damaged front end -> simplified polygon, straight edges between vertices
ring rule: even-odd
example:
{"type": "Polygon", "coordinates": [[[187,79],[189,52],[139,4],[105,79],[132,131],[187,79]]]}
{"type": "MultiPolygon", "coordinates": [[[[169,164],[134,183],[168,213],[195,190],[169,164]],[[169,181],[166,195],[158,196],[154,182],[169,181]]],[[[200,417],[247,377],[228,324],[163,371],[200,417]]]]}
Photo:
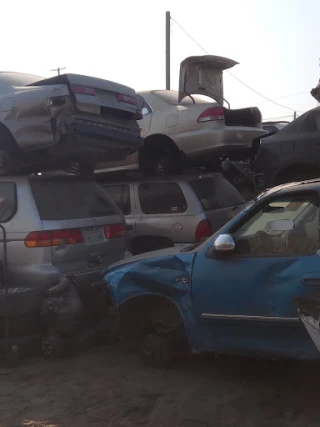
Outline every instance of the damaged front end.
{"type": "Polygon", "coordinates": [[[320,297],[296,297],[296,304],[299,317],[306,329],[312,340],[319,352],[320,352],[320,297]]]}
{"type": "MultiPolygon", "coordinates": [[[[140,256],[130,258],[130,263],[122,262],[110,267],[106,272],[104,279],[113,302],[114,316],[113,324],[116,329],[115,334],[121,339],[130,339],[142,337],[149,333],[156,333],[160,336],[173,337],[177,340],[186,338],[187,339],[194,325],[192,314],[192,308],[190,295],[191,287],[191,273],[194,256],[194,252],[182,253],[173,250],[171,255],[156,256],[156,253],[144,254],[144,258],[140,256]]],[[[168,250],[156,251],[165,254],[168,250]]]]}

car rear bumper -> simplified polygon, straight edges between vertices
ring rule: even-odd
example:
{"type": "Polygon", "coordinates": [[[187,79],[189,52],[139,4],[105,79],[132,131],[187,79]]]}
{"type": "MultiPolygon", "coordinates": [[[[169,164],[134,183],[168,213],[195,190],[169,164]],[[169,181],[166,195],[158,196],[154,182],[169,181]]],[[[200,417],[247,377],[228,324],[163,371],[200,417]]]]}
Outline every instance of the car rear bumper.
{"type": "Polygon", "coordinates": [[[144,141],[142,137],[133,133],[112,128],[99,123],[85,121],[85,122],[74,120],[65,123],[66,136],[73,138],[68,139],[69,150],[80,152],[88,152],[88,144],[90,144],[90,151],[93,153],[102,153],[118,151],[121,159],[128,155],[137,151],[143,146],[144,141]]]}
{"type": "Polygon", "coordinates": [[[252,148],[252,143],[255,138],[265,132],[257,128],[246,128],[236,127],[218,126],[214,128],[205,125],[201,128],[193,131],[170,135],[173,138],[180,150],[190,157],[198,158],[201,156],[205,157],[211,153],[215,154],[216,153],[225,156],[238,152],[244,152],[250,156],[252,148]]]}
{"type": "Polygon", "coordinates": [[[7,298],[4,288],[0,288],[0,318],[4,316],[6,312],[11,316],[16,318],[20,316],[28,316],[32,313],[39,313],[41,304],[46,292],[61,276],[66,275],[73,276],[77,284],[77,289],[81,292],[89,288],[91,283],[100,279],[105,267],[95,270],[79,271],[64,273],[62,274],[56,267],[51,264],[44,265],[30,266],[30,269],[20,269],[13,277],[12,283],[23,283],[20,287],[14,287],[10,286],[7,298]]]}

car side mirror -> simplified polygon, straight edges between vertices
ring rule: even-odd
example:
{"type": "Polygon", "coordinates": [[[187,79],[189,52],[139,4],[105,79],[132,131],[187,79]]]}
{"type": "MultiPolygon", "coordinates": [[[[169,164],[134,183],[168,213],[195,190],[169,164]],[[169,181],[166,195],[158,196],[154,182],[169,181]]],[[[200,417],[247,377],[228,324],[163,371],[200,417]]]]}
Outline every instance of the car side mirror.
{"type": "Polygon", "coordinates": [[[235,242],[233,238],[230,234],[222,234],[217,237],[209,251],[209,256],[214,256],[233,253],[236,247],[235,242]]]}

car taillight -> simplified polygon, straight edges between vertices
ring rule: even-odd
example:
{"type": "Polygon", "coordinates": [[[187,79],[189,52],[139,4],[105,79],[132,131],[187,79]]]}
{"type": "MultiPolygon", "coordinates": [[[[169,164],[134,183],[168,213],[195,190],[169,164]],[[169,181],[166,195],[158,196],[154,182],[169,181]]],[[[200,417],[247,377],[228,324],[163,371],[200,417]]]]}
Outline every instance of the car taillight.
{"type": "Polygon", "coordinates": [[[198,225],[196,230],[195,237],[196,241],[198,242],[211,236],[212,234],[212,226],[210,220],[206,219],[203,219],[198,225]]]}
{"type": "Polygon", "coordinates": [[[65,229],[61,230],[41,231],[35,231],[28,234],[24,241],[25,247],[46,247],[62,245],[71,244],[82,243],[84,240],[80,229],[65,229]]]}
{"type": "Polygon", "coordinates": [[[71,85],[70,88],[72,93],[77,94],[87,95],[91,96],[95,96],[95,90],[94,88],[81,85],[71,85]]]}
{"type": "Polygon", "coordinates": [[[104,230],[105,238],[109,239],[114,238],[125,236],[126,232],[126,225],[124,224],[112,224],[110,225],[106,225],[104,226],[104,230]]]}
{"type": "Polygon", "coordinates": [[[143,117],[141,110],[137,110],[136,115],[136,120],[140,120],[144,118],[143,117]]]}
{"type": "Polygon", "coordinates": [[[119,94],[116,94],[116,99],[117,97],[118,102],[122,102],[127,103],[131,105],[137,105],[137,99],[133,96],[132,96],[121,94],[117,93],[119,94]]]}
{"type": "Polygon", "coordinates": [[[211,121],[224,120],[224,111],[222,107],[211,107],[213,108],[206,109],[198,118],[198,123],[206,122],[211,121]]]}

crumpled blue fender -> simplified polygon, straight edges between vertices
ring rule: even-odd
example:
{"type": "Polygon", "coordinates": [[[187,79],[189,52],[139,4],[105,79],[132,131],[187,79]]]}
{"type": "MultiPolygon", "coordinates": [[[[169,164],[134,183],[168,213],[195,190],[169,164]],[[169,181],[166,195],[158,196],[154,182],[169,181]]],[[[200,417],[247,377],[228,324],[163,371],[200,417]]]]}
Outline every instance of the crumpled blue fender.
{"type": "Polygon", "coordinates": [[[128,300],[137,296],[150,295],[157,295],[169,298],[178,308],[183,318],[188,340],[195,330],[195,322],[191,299],[191,281],[193,261],[196,255],[194,252],[179,252],[164,256],[147,257],[138,261],[132,262],[128,259],[128,263],[117,265],[108,269],[104,277],[104,279],[107,284],[116,308],[128,300]]]}

